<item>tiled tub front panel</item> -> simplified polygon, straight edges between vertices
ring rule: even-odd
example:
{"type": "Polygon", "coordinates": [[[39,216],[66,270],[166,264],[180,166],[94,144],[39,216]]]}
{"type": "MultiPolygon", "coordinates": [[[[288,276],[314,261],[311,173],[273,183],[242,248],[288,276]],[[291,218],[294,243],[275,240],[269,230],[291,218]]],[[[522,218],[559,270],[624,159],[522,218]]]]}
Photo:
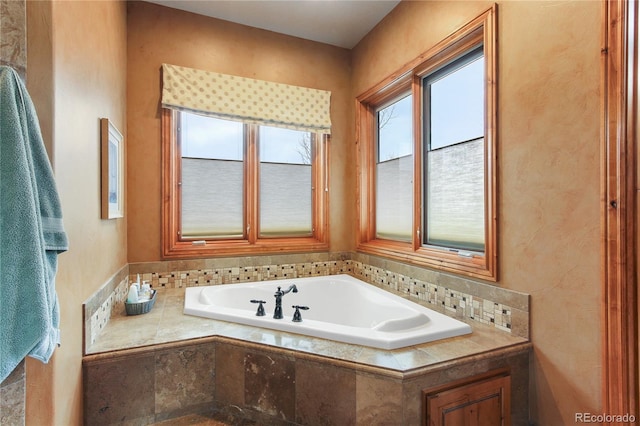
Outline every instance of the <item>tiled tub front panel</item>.
{"type": "Polygon", "coordinates": [[[390,291],[399,293],[406,297],[427,303],[434,309],[452,316],[491,325],[500,330],[528,339],[528,296],[491,285],[394,262],[384,261],[384,266],[376,266],[380,259],[349,253],[341,253],[319,261],[309,261],[294,255],[264,264],[258,264],[261,258],[246,258],[176,262],[142,263],[129,265],[127,269],[129,275],[125,276],[122,272],[106,286],[112,289],[111,293],[100,291],[86,305],[94,308],[85,310],[85,316],[91,320],[86,324],[86,345],[91,345],[109,320],[114,309],[123,310],[129,283],[138,280],[150,282],[153,287],[179,288],[193,286],[203,286],[341,274],[348,274],[390,291]],[[252,265],[245,264],[252,261],[252,265]]]}
{"type": "Polygon", "coordinates": [[[365,369],[360,365],[297,352],[221,338],[209,338],[193,341],[85,357],[83,364],[85,391],[85,424],[148,424],[188,414],[217,411],[223,412],[232,424],[290,425],[295,424],[374,425],[420,425],[422,416],[420,397],[424,389],[500,368],[508,368],[511,373],[511,400],[513,424],[526,424],[528,415],[528,347],[510,348],[406,375],[375,369],[365,369]]]}

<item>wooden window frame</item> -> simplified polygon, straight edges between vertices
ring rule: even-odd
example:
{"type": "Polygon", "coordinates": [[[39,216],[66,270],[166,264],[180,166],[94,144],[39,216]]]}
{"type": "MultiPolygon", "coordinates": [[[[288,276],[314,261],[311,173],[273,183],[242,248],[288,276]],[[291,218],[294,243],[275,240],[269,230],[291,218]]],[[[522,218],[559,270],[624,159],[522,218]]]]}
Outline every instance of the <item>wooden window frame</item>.
{"type": "MultiPolygon", "coordinates": [[[[638,2],[631,0],[602,1],[602,69],[601,172],[602,288],[602,413],[639,415],[640,404],[639,378],[637,257],[638,253],[638,170],[638,54],[638,2]]],[[[612,421],[604,421],[604,425],[620,424],[612,421]]]]}
{"type": "MultiPolygon", "coordinates": [[[[177,142],[179,125],[179,112],[169,109],[163,109],[161,118],[162,132],[162,197],[163,201],[162,220],[162,256],[168,259],[280,253],[324,251],[329,249],[328,236],[328,174],[329,136],[325,135],[318,141],[319,149],[312,150],[312,235],[301,237],[260,237],[258,233],[259,227],[259,181],[258,172],[259,160],[256,146],[252,143],[248,144],[244,160],[252,163],[254,167],[245,167],[245,187],[244,214],[245,232],[242,238],[219,239],[185,238],[180,236],[181,224],[181,156],[180,147],[177,142]]],[[[254,127],[250,126],[249,132],[255,132],[254,127]]]]}
{"type": "Polygon", "coordinates": [[[498,281],[497,249],[497,99],[497,9],[495,5],[405,66],[356,98],[356,130],[358,187],[357,202],[357,250],[367,253],[491,281],[498,281]],[[479,45],[484,45],[486,82],[485,91],[485,254],[474,253],[469,257],[460,254],[463,250],[458,251],[422,245],[423,152],[422,139],[422,78],[471,50],[479,45]],[[373,145],[375,118],[373,114],[377,107],[407,91],[411,90],[413,98],[414,164],[414,234],[410,243],[380,239],[376,238],[375,221],[375,149],[373,145]]]}

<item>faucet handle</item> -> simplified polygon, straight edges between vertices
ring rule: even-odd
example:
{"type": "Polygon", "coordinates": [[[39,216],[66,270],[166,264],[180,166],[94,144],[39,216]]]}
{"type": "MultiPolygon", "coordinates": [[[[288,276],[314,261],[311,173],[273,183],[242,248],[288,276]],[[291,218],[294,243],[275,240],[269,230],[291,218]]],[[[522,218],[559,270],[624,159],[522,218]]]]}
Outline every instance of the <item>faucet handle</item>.
{"type": "Polygon", "coordinates": [[[302,322],[302,319],[301,314],[299,310],[308,310],[309,308],[308,306],[294,305],[292,305],[292,309],[293,307],[295,310],[292,321],[295,322],[302,322]]]}
{"type": "Polygon", "coordinates": [[[258,303],[259,305],[257,309],[256,316],[265,316],[265,310],[263,306],[264,303],[266,303],[266,301],[253,299],[249,301],[252,303],[258,303]]]}

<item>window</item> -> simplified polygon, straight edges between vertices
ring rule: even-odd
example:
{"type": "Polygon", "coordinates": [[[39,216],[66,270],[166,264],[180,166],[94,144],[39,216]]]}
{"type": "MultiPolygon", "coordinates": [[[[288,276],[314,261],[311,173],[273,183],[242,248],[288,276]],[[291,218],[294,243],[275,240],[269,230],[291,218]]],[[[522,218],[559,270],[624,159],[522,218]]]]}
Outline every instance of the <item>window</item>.
{"type": "Polygon", "coordinates": [[[423,203],[425,230],[423,244],[480,252],[484,251],[484,62],[483,48],[477,48],[437,71],[430,74],[423,79],[422,85],[423,97],[423,142],[425,157],[423,164],[425,171],[423,176],[425,192],[423,203]]]}
{"type": "Polygon", "coordinates": [[[495,12],[493,7],[395,74],[401,77],[386,80],[358,97],[357,119],[359,203],[358,250],[489,280],[497,280],[496,179],[495,143],[496,91],[495,12]]]}
{"type": "Polygon", "coordinates": [[[412,233],[412,214],[413,147],[412,122],[412,98],[409,94],[391,104],[378,109],[376,113],[377,146],[376,173],[376,233],[378,238],[396,239],[402,241],[410,241],[412,233]]]}
{"type": "Polygon", "coordinates": [[[180,113],[181,123],[178,142],[181,148],[181,210],[180,235],[184,238],[202,239],[213,238],[242,238],[244,234],[243,209],[245,195],[244,190],[244,127],[242,123],[206,117],[188,113],[180,113]]]}
{"type": "Polygon", "coordinates": [[[264,237],[295,236],[312,236],[313,232],[312,221],[312,164],[311,157],[312,141],[316,138],[310,132],[306,132],[262,126],[259,128],[260,186],[259,198],[260,204],[259,236],[264,237]]]}
{"type": "Polygon", "coordinates": [[[164,109],[163,114],[163,156],[164,169],[163,188],[165,201],[163,243],[165,257],[185,257],[205,255],[301,251],[326,249],[326,166],[327,146],[326,137],[312,132],[245,123],[179,111],[164,109]]]}

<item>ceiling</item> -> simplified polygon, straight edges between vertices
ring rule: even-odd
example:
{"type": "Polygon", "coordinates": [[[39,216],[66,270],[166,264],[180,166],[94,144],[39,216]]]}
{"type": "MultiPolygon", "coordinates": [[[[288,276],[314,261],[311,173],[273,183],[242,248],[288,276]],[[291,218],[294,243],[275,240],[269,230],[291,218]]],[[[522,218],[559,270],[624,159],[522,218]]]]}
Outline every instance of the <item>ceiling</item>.
{"type": "Polygon", "coordinates": [[[276,32],[345,48],[351,49],[385,16],[398,4],[401,0],[296,0],[292,1],[274,0],[251,1],[250,0],[148,0],[147,1],[169,7],[276,32]]]}

